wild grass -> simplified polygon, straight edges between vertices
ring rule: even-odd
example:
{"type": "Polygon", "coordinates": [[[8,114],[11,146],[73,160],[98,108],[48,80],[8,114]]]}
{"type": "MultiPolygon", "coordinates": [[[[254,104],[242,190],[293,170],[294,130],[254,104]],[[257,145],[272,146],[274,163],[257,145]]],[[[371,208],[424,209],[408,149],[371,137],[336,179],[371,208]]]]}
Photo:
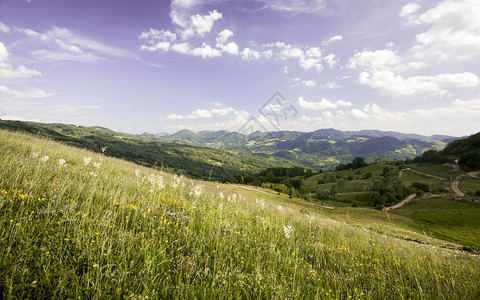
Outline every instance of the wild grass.
{"type": "Polygon", "coordinates": [[[283,198],[271,196],[255,199],[231,192],[229,186],[213,186],[145,168],[126,162],[24,135],[0,131],[0,291],[3,299],[36,298],[193,299],[271,298],[320,299],[413,299],[420,298],[471,299],[479,297],[480,259],[474,255],[406,241],[376,233],[367,226],[360,228],[326,218],[324,213],[311,209],[299,210],[295,203],[283,204],[283,198]]]}

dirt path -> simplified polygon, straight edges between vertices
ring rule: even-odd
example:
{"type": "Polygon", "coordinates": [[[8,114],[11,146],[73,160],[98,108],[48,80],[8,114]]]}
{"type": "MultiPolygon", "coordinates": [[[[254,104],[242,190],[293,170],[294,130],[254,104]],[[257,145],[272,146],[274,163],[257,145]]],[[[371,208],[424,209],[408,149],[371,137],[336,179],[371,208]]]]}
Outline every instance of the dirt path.
{"type": "MultiPolygon", "coordinates": [[[[335,209],[335,207],[320,205],[318,204],[301,201],[293,198],[293,199],[286,196],[280,195],[281,197],[286,198],[287,198],[292,201],[295,202],[299,203],[303,205],[308,205],[313,207],[317,207],[331,210],[335,209]]],[[[231,186],[249,190],[250,190],[278,197],[279,195],[275,193],[269,192],[251,187],[244,186],[238,185],[233,185],[231,186]]]]}
{"type": "Polygon", "coordinates": [[[448,179],[444,178],[433,175],[419,171],[411,169],[412,168],[407,168],[402,170],[401,170],[399,174],[399,178],[401,178],[403,176],[403,172],[405,171],[409,171],[415,173],[421,174],[428,177],[435,178],[441,180],[446,180],[448,179]]]}
{"type": "Polygon", "coordinates": [[[461,197],[465,196],[465,194],[460,190],[458,186],[459,184],[459,180],[463,175],[459,176],[458,176],[452,184],[452,189],[457,195],[461,197]]]}
{"type": "Polygon", "coordinates": [[[405,199],[399,203],[390,207],[387,207],[386,210],[389,211],[395,209],[397,209],[403,206],[412,200],[416,197],[416,194],[412,194],[405,199]]]}

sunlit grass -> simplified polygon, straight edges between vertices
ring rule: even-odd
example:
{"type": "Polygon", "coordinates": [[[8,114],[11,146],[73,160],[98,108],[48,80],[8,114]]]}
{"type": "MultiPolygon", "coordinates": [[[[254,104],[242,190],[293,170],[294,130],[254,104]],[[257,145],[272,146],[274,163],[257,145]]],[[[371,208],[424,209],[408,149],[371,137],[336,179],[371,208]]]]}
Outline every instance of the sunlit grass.
{"type": "Polygon", "coordinates": [[[0,131],[0,260],[0,288],[3,298],[108,298],[119,299],[266,298],[323,299],[474,298],[479,295],[480,259],[474,255],[411,242],[379,234],[368,226],[353,226],[326,218],[324,213],[300,206],[281,197],[252,192],[245,197],[242,192],[233,193],[229,187],[196,182],[93,153],[24,135],[0,131]]]}

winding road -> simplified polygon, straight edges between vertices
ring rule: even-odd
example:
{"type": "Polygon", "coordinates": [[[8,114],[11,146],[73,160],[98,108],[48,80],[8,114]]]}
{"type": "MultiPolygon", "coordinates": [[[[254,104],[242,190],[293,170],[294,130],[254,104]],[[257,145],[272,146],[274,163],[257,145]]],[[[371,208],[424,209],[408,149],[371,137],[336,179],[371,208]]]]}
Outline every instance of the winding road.
{"type": "Polygon", "coordinates": [[[392,210],[397,209],[403,206],[412,200],[416,197],[416,194],[412,194],[402,201],[390,207],[388,207],[387,206],[386,211],[388,211],[392,210]]]}

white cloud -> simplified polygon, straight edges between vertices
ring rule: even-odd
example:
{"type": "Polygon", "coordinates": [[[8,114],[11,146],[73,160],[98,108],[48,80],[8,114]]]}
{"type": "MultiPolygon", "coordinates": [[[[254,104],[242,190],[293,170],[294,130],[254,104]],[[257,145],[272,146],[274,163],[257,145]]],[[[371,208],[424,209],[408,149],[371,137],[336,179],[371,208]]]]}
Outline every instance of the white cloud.
{"type": "Polygon", "coordinates": [[[139,38],[146,41],[149,45],[141,45],[140,49],[150,51],[169,51],[171,43],[177,40],[177,35],[167,30],[161,30],[150,28],[149,30],[141,33],[139,38]]]}
{"type": "Polygon", "coordinates": [[[320,58],[322,57],[322,50],[318,47],[312,47],[307,49],[305,54],[307,57],[311,57],[320,58]]]}
{"type": "Polygon", "coordinates": [[[208,12],[210,13],[202,16],[198,14],[190,16],[190,21],[187,26],[181,26],[185,28],[183,32],[181,33],[184,40],[197,36],[202,37],[206,34],[210,32],[214,24],[214,22],[219,20],[223,18],[223,14],[216,10],[208,12]]]}
{"type": "Polygon", "coordinates": [[[300,106],[301,107],[308,110],[322,110],[329,109],[333,108],[334,109],[338,108],[338,105],[335,104],[328,100],[324,98],[320,99],[322,100],[318,102],[310,102],[303,99],[303,97],[299,97],[297,102],[300,106]]]}
{"type": "Polygon", "coordinates": [[[401,58],[394,52],[390,50],[377,50],[375,51],[367,51],[357,52],[349,61],[346,67],[350,69],[354,69],[358,66],[366,67],[372,69],[383,69],[391,67],[396,66],[401,63],[401,58]]]}
{"type": "Polygon", "coordinates": [[[322,45],[327,46],[337,41],[339,41],[343,40],[344,37],[341,35],[335,35],[337,36],[333,36],[326,40],[322,42],[322,45]]]}
{"type": "Polygon", "coordinates": [[[241,53],[241,55],[242,59],[247,60],[256,60],[260,59],[261,55],[259,51],[253,50],[247,47],[246,49],[245,47],[241,53]]]}
{"type": "Polygon", "coordinates": [[[0,21],[0,32],[8,33],[10,32],[10,28],[7,25],[0,21]]]}
{"type": "Polygon", "coordinates": [[[0,119],[5,120],[23,121],[24,122],[40,122],[40,120],[35,118],[27,118],[21,117],[14,115],[2,115],[1,117],[0,115],[0,119]]]}
{"type": "Polygon", "coordinates": [[[418,11],[421,7],[417,2],[411,2],[413,3],[409,3],[403,6],[400,11],[399,14],[400,17],[408,17],[412,15],[418,11]]]}
{"type": "Polygon", "coordinates": [[[404,96],[408,96],[420,93],[427,93],[431,95],[444,96],[447,92],[446,87],[461,88],[479,86],[479,79],[477,75],[468,72],[453,74],[441,74],[434,76],[415,76],[404,79],[403,77],[394,75],[393,72],[385,70],[381,70],[379,71],[374,71],[372,76],[369,72],[363,72],[360,74],[358,79],[359,83],[368,85],[377,90],[382,95],[395,97],[404,96]]]}
{"type": "Polygon", "coordinates": [[[218,33],[217,39],[216,37],[217,44],[224,44],[228,39],[234,35],[232,31],[228,29],[226,29],[218,33]]]}
{"type": "MultiPolygon", "coordinates": [[[[308,87],[314,87],[316,86],[316,82],[312,80],[302,80],[299,78],[295,78],[294,80],[303,86],[308,87]]],[[[295,85],[298,86],[298,85],[299,84],[295,85]]]]}
{"type": "Polygon", "coordinates": [[[230,107],[220,107],[223,106],[219,103],[214,103],[215,107],[216,106],[221,108],[216,108],[208,110],[209,109],[198,109],[185,116],[179,114],[173,113],[167,116],[168,119],[173,120],[189,119],[208,118],[213,118],[215,115],[222,116],[222,117],[231,114],[237,115],[242,112],[230,107]]]}
{"type": "Polygon", "coordinates": [[[341,106],[345,106],[350,107],[348,106],[352,106],[354,105],[350,102],[342,100],[339,100],[335,102],[336,105],[341,106]]]}
{"type": "Polygon", "coordinates": [[[327,63],[330,68],[330,69],[334,67],[338,62],[338,60],[334,54],[328,54],[324,59],[327,63]]]}
{"type": "Polygon", "coordinates": [[[238,45],[234,42],[230,42],[225,45],[222,45],[221,47],[221,51],[227,53],[234,55],[238,55],[239,53],[239,49],[238,45]]]}
{"type": "Polygon", "coordinates": [[[171,120],[175,120],[184,119],[185,117],[181,115],[173,113],[173,114],[168,115],[167,118],[171,120]]]}
{"type": "Polygon", "coordinates": [[[323,67],[321,63],[321,59],[312,57],[308,58],[302,55],[299,59],[299,64],[304,70],[308,70],[313,67],[315,67],[319,73],[323,68],[323,67]]]}
{"type": "Polygon", "coordinates": [[[288,67],[286,66],[284,66],[284,74],[289,74],[288,67]]]}
{"type": "Polygon", "coordinates": [[[40,98],[44,98],[49,96],[46,92],[40,89],[30,88],[23,91],[15,90],[12,89],[6,86],[0,85],[0,99],[12,99],[10,98],[19,99],[40,98]]]}
{"type": "Polygon", "coordinates": [[[280,11],[288,13],[294,13],[319,14],[323,12],[327,6],[326,1],[324,0],[259,0],[259,2],[263,2],[266,8],[273,10],[280,11]]]}
{"type": "Polygon", "coordinates": [[[213,116],[212,112],[208,110],[203,109],[200,109],[193,111],[192,114],[193,115],[199,118],[212,118],[213,116]]]}
{"type": "Polygon", "coordinates": [[[0,41],[0,79],[16,79],[34,77],[39,77],[42,75],[39,71],[28,68],[22,65],[15,69],[9,62],[9,53],[7,49],[4,44],[0,41]]]}
{"type": "Polygon", "coordinates": [[[324,85],[322,85],[322,87],[331,89],[335,88],[339,88],[341,86],[339,85],[335,82],[328,82],[324,85]]]}
{"type": "Polygon", "coordinates": [[[191,51],[191,54],[195,56],[200,56],[205,59],[206,58],[210,58],[222,56],[220,50],[213,48],[209,45],[203,42],[202,47],[200,47],[196,48],[191,51]]]}
{"type": "Polygon", "coordinates": [[[54,28],[41,34],[30,29],[16,29],[32,39],[36,39],[45,44],[47,48],[36,50],[31,53],[38,59],[57,61],[62,60],[68,60],[80,62],[97,62],[111,56],[118,57],[129,57],[130,55],[127,51],[84,37],[65,28],[54,27],[54,28]]]}
{"type": "Polygon", "coordinates": [[[420,25],[431,25],[428,30],[416,36],[418,44],[413,49],[414,53],[421,59],[427,59],[435,61],[460,59],[467,60],[480,55],[480,14],[480,1],[474,0],[463,0],[461,1],[443,0],[436,6],[417,17],[413,17],[413,23],[420,25]]]}
{"type": "Polygon", "coordinates": [[[189,54],[190,50],[190,47],[188,43],[184,42],[182,43],[180,43],[172,45],[172,50],[173,50],[178,53],[183,54],[189,54]]]}

